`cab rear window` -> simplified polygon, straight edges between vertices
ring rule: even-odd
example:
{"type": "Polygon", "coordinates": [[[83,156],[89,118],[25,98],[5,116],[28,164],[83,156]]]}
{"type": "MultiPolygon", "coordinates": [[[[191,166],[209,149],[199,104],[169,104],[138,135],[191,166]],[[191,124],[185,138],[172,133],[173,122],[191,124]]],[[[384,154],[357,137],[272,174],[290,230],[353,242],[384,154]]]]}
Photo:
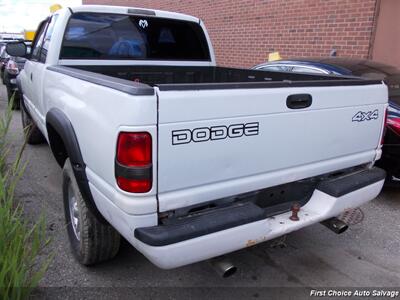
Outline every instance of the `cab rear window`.
{"type": "Polygon", "coordinates": [[[171,60],[210,61],[210,55],[206,38],[200,24],[192,22],[153,17],[136,16],[117,14],[91,13],[75,13],[70,19],[66,29],[60,55],[60,59],[103,59],[108,60],[112,59],[147,60],[171,60]]]}

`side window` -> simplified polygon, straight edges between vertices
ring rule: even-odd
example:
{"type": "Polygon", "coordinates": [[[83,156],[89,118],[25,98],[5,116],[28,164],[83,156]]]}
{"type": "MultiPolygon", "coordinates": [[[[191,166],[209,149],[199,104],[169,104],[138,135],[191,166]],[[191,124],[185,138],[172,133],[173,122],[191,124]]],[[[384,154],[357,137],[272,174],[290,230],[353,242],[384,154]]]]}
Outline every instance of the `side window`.
{"type": "Polygon", "coordinates": [[[267,71],[280,71],[282,70],[278,67],[280,66],[273,65],[271,66],[267,66],[260,68],[260,70],[267,71]]]}
{"type": "Polygon", "coordinates": [[[291,72],[293,71],[293,67],[288,65],[284,65],[280,66],[280,71],[283,72],[291,72]]]}
{"type": "Polygon", "coordinates": [[[42,22],[40,26],[34,41],[32,48],[32,52],[31,59],[34,61],[39,61],[40,59],[40,54],[42,46],[46,28],[47,22],[42,22]]]}
{"type": "Polygon", "coordinates": [[[291,72],[292,67],[291,66],[281,65],[270,65],[262,68],[262,70],[268,71],[285,72],[291,72]]]}
{"type": "Polygon", "coordinates": [[[327,73],[319,69],[311,68],[300,66],[295,66],[292,71],[293,72],[297,73],[314,74],[327,74],[327,73]]]}
{"type": "Polygon", "coordinates": [[[40,54],[40,62],[41,62],[45,63],[49,46],[56,21],[57,21],[58,15],[54,15],[50,20],[49,24],[46,31],[43,43],[40,54]]]}

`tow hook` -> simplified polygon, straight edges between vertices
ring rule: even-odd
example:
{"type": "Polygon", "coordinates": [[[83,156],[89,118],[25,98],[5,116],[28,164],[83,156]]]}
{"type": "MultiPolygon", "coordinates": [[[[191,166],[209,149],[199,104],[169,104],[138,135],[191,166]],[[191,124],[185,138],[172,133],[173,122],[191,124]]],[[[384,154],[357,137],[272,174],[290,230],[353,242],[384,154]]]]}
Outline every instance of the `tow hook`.
{"type": "Polygon", "coordinates": [[[300,211],[300,207],[301,208],[299,203],[293,203],[292,207],[291,205],[291,210],[292,214],[289,219],[293,221],[299,221],[298,212],[300,211]]]}

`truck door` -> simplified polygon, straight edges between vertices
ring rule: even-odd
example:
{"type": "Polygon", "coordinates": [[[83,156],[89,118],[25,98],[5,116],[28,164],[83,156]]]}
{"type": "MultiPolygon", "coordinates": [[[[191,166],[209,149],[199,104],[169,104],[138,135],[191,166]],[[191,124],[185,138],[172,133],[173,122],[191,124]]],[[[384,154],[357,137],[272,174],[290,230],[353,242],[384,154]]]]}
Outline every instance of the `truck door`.
{"type": "Polygon", "coordinates": [[[42,125],[42,121],[39,114],[38,114],[36,98],[37,90],[39,87],[37,84],[37,78],[38,70],[43,63],[44,62],[40,62],[40,54],[43,41],[46,30],[48,24],[46,20],[42,21],[38,27],[37,34],[33,42],[30,57],[26,62],[24,67],[24,71],[26,75],[27,80],[23,87],[24,98],[25,100],[25,104],[28,108],[37,125],[41,127],[42,125]]]}
{"type": "Polygon", "coordinates": [[[45,119],[43,97],[43,88],[44,72],[47,66],[46,63],[47,54],[54,26],[57,19],[57,15],[54,15],[42,23],[39,29],[37,38],[34,42],[32,50],[31,58],[25,67],[25,71],[27,75],[29,83],[31,87],[28,92],[27,96],[33,105],[30,110],[34,110],[33,112],[35,120],[38,126],[44,129],[45,125],[45,119]]]}
{"type": "Polygon", "coordinates": [[[22,87],[23,89],[25,104],[28,108],[32,116],[35,120],[39,126],[39,116],[38,116],[35,108],[37,104],[35,103],[34,94],[35,89],[33,79],[33,74],[35,73],[36,65],[38,64],[40,55],[40,50],[46,29],[47,25],[47,20],[41,22],[38,28],[36,38],[33,40],[31,53],[29,59],[25,62],[24,71],[26,75],[27,80],[24,82],[22,87]]]}

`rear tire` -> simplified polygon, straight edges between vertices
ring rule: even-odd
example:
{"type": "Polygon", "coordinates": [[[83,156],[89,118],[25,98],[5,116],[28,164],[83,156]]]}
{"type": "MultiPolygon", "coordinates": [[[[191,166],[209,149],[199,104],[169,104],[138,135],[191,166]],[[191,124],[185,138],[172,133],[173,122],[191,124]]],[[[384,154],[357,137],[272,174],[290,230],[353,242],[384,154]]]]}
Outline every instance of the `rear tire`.
{"type": "Polygon", "coordinates": [[[21,94],[20,98],[21,116],[22,124],[27,143],[32,145],[44,143],[45,139],[43,135],[39,129],[37,127],[35,123],[28,113],[26,112],[24,107],[22,103],[23,99],[23,97],[21,94]]]}
{"type": "Polygon", "coordinates": [[[84,200],[77,184],[70,160],[67,157],[63,169],[63,194],[65,218],[67,227],[68,234],[72,251],[77,260],[84,265],[92,265],[113,258],[118,252],[120,244],[120,235],[111,225],[100,222],[89,210],[84,200]]]}

